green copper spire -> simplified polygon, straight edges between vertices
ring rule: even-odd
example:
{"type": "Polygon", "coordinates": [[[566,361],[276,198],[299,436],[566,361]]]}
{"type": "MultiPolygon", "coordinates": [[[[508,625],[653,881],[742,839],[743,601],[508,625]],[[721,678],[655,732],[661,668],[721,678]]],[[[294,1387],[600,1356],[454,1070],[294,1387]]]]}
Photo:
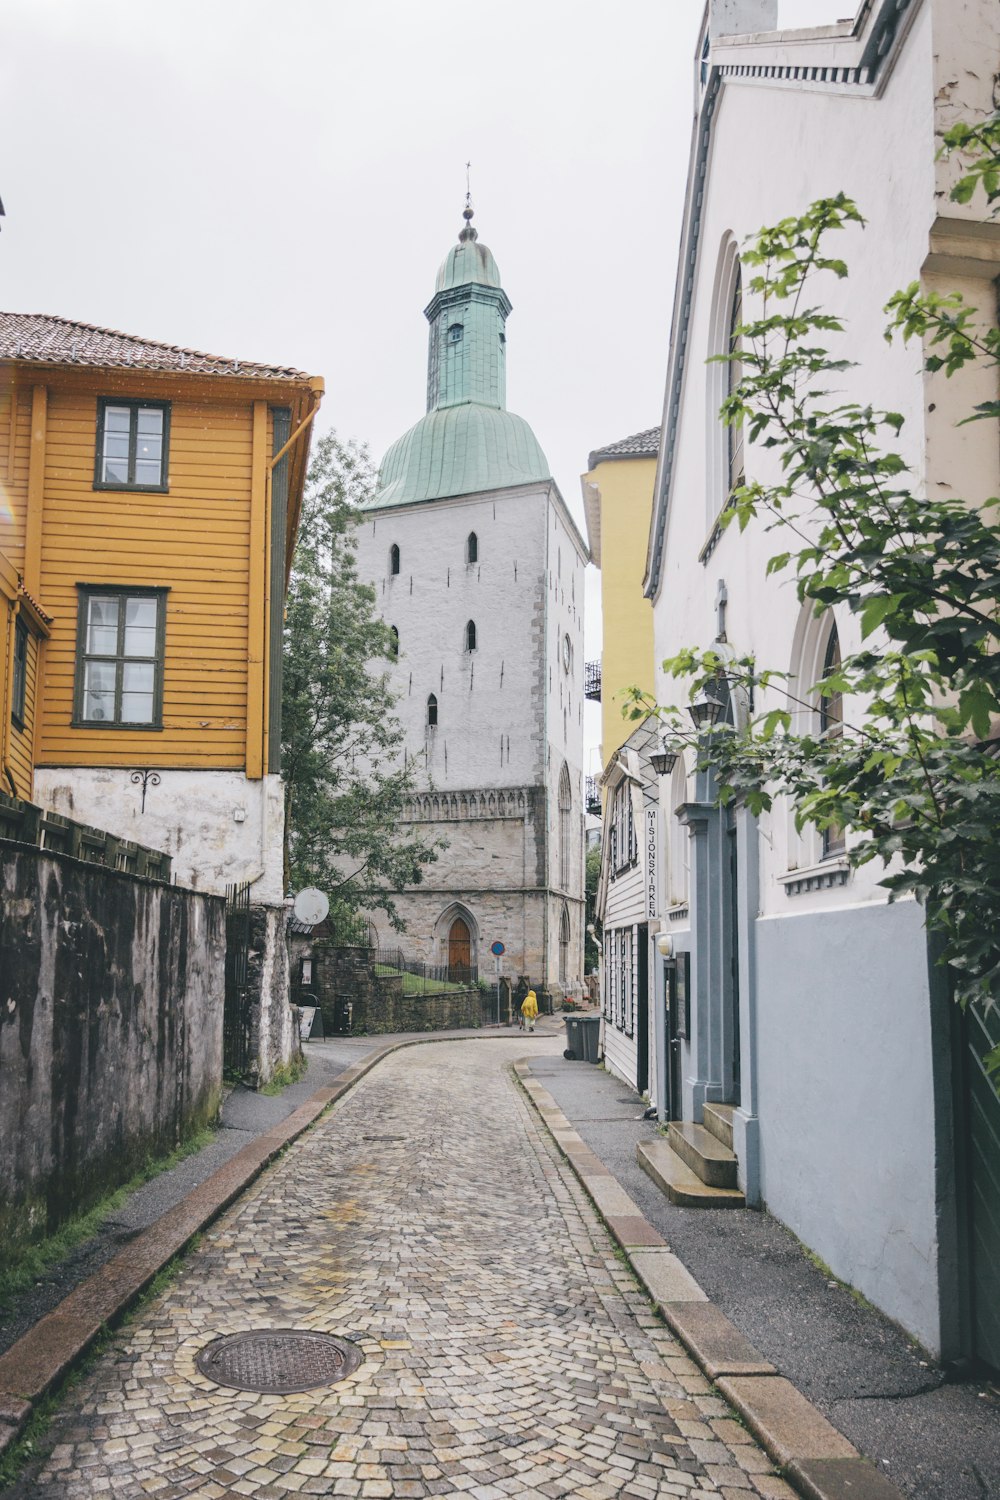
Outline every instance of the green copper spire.
{"type": "Polygon", "coordinates": [[[478,241],[471,204],[466,204],[463,230],[438,271],[434,295],[424,314],[430,323],[428,356],[427,415],[389,449],[380,468],[379,485],[372,509],[537,482],[549,478],[548,463],[526,421],[506,411],[505,324],[512,307],[501,285],[499,271],[490,250],[478,241]]]}

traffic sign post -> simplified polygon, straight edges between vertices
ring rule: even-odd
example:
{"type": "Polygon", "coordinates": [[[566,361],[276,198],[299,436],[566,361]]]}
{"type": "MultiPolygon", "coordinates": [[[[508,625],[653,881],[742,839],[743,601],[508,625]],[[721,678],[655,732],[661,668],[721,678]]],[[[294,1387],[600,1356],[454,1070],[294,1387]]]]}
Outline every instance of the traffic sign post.
{"type": "Polygon", "coordinates": [[[496,988],[497,1026],[500,1027],[500,984],[502,965],[502,957],[505,951],[505,945],[499,941],[495,941],[491,946],[491,951],[495,958],[495,980],[496,988]]]}

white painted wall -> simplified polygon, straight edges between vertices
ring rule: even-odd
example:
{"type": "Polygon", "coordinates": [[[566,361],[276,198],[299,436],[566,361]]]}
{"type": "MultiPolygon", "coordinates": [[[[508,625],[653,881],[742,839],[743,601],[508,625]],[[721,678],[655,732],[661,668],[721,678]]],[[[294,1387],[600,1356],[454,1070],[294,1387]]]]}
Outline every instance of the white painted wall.
{"type": "MultiPolygon", "coordinates": [[[[995,432],[966,440],[950,426],[959,411],[988,396],[975,374],[957,383],[923,375],[921,348],[883,340],[888,296],[924,273],[938,214],[949,215],[941,166],[935,167],[936,127],[984,107],[983,37],[997,35],[996,6],[916,0],[892,70],[865,96],[827,84],[785,85],[762,78],[723,81],[716,109],[704,202],[661,583],[654,601],[655,659],[716,641],[716,584],[725,579],[727,649],[783,671],[794,669],[806,629],[791,579],[765,580],[766,560],[786,544],[760,522],[725,531],[705,565],[697,558],[726,493],[720,481],[717,370],[704,362],[717,351],[724,247],[842,188],[856,199],[869,224],[834,237],[851,270],[849,280],[817,279],[809,297],[845,318],[850,332],[843,353],[857,364],[840,378],[838,396],[901,412],[906,420],[899,442],[920,484],[947,487],[979,500],[1000,485],[995,432]]],[[[759,911],[750,914],[754,965],[740,980],[753,994],[762,1199],[841,1275],[935,1350],[942,1345],[937,1262],[941,1204],[936,1152],[948,1150],[930,1126],[934,1081],[927,971],[920,909],[909,903],[887,906],[877,865],[865,866],[841,885],[789,894],[788,875],[814,866],[821,854],[815,834],[795,835],[789,808],[780,805],[759,821],[759,911]]],[[[781,66],[791,55],[779,42],[739,46],[730,38],[712,53],[730,65],[781,66]]],[[[773,455],[750,448],[746,472],[767,482],[778,473],[773,455]]],[[[974,302],[991,307],[990,266],[961,285],[974,302]]],[[[683,685],[659,676],[660,702],[686,702],[683,685]]],[[[853,616],[837,618],[844,652],[860,643],[853,616]]],[[[941,256],[930,265],[938,290],[959,282],[941,256]]],[[[827,36],[822,64],[837,64],[842,43],[827,36]]],[[[776,688],[760,696],[757,712],[785,704],[776,688]]],[[[679,858],[677,837],[667,834],[664,865],[679,858]]],[[[691,942],[690,925],[669,925],[682,948],[691,942]]],[[[800,41],[792,61],[806,66],[813,42],[800,41]]],[[[661,789],[668,828],[677,788],[661,789]]],[[[664,868],[664,893],[680,889],[677,873],[664,868]]]]}
{"type": "Polygon", "coordinates": [[[171,855],[173,878],[179,885],[223,895],[226,885],[252,881],[252,902],[279,906],[283,901],[282,848],[284,817],[283,788],[279,775],[251,781],[239,771],[160,770],[160,785],[148,785],[144,811],[141,786],[131,782],[128,768],[38,767],[35,773],[34,800],[43,807],[171,855]]]}

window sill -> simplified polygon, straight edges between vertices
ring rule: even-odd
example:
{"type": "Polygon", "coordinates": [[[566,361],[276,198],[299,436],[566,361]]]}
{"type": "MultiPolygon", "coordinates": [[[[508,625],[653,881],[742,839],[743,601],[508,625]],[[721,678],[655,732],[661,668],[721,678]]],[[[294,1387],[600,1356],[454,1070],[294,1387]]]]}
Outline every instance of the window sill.
{"type": "Polygon", "coordinates": [[[778,884],[784,887],[787,896],[791,896],[807,892],[844,885],[849,880],[851,869],[850,863],[846,856],[836,856],[809,867],[794,870],[777,877],[778,884]]]}
{"type": "Polygon", "coordinates": [[[157,733],[163,731],[163,724],[135,723],[108,721],[90,721],[74,718],[71,722],[71,728],[102,731],[113,730],[133,733],[140,732],[150,732],[157,733]]]}
{"type": "Polygon", "coordinates": [[[120,484],[94,480],[93,489],[99,491],[104,491],[128,493],[144,493],[169,494],[169,485],[154,485],[120,484]]]}

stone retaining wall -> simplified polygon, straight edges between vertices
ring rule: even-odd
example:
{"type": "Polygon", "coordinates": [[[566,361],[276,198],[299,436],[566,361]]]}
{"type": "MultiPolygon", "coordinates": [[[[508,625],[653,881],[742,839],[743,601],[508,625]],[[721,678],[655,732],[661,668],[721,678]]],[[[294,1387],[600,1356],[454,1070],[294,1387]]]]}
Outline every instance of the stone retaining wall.
{"type": "Polygon", "coordinates": [[[217,1115],[221,1090],[225,941],[224,900],[22,845],[0,841],[0,1241],[8,1244],[53,1231],[64,1220],[128,1179],[149,1156],[166,1153],[217,1115]]]}

